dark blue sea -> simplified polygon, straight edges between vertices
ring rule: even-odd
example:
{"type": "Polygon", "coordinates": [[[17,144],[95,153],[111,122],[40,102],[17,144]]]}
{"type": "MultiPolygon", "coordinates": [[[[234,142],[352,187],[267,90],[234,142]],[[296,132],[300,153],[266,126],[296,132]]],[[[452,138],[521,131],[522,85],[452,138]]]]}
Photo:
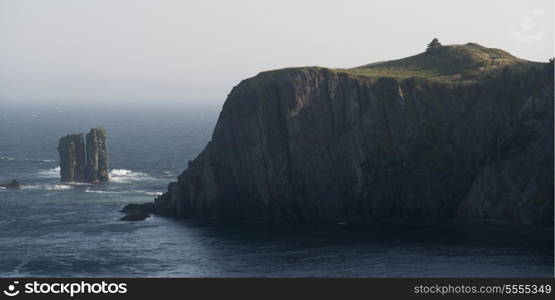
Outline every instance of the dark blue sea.
{"type": "Polygon", "coordinates": [[[187,220],[177,220],[155,216],[141,222],[122,222],[117,220],[123,216],[119,211],[125,204],[152,201],[185,169],[188,160],[193,160],[209,141],[220,107],[153,106],[105,107],[74,107],[6,105],[0,108],[0,184],[15,178],[23,184],[21,191],[0,189],[0,276],[115,277],[429,277],[553,277],[554,266],[553,245],[553,230],[524,229],[498,225],[470,224],[415,225],[399,223],[352,226],[326,225],[284,226],[252,224],[219,224],[187,220]],[[57,144],[59,138],[70,133],[85,132],[96,125],[107,128],[111,178],[108,184],[71,186],[60,183],[57,144]]]}

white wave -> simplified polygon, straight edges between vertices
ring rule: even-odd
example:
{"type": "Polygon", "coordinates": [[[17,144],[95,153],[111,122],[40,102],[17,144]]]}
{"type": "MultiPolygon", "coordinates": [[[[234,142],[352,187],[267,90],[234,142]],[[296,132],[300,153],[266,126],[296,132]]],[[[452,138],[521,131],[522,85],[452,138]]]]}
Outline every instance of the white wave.
{"type": "Polygon", "coordinates": [[[59,167],[49,169],[47,170],[39,170],[39,175],[42,177],[48,177],[50,178],[55,177],[59,177],[60,175],[60,167],[58,166],[59,167]]]}
{"type": "Polygon", "coordinates": [[[162,192],[155,192],[143,190],[122,191],[113,191],[99,190],[95,190],[88,188],[84,190],[86,191],[84,192],[90,193],[109,194],[144,194],[148,195],[157,196],[162,194],[162,192]]]}
{"type": "Polygon", "coordinates": [[[21,184],[20,189],[40,189],[44,186],[40,185],[32,185],[24,184],[26,185],[22,185],[21,184]]]}
{"type": "Polygon", "coordinates": [[[92,183],[76,182],[64,182],[65,185],[76,186],[88,186],[93,185],[92,183]]]}
{"type": "Polygon", "coordinates": [[[71,185],[63,184],[43,184],[39,185],[22,185],[21,187],[22,189],[43,190],[65,190],[70,189],[73,187],[71,185]]]}
{"type": "Polygon", "coordinates": [[[70,185],[58,184],[56,185],[46,185],[45,184],[44,189],[49,190],[63,190],[70,189],[73,187],[70,185]]]}
{"type": "MultiPolygon", "coordinates": [[[[151,180],[156,180],[148,174],[143,172],[135,172],[130,170],[124,169],[114,169],[109,172],[110,181],[115,182],[124,183],[129,182],[151,180]]],[[[60,166],[53,168],[49,169],[45,169],[39,170],[39,175],[42,177],[52,178],[56,178],[60,176],[60,166]]],[[[74,185],[81,185],[84,183],[67,183],[74,185]]]]}
{"type": "MultiPolygon", "coordinates": [[[[49,163],[56,162],[56,160],[48,159],[44,159],[28,158],[24,158],[21,160],[35,162],[40,162],[49,163]]],[[[0,159],[1,160],[13,161],[17,159],[15,158],[3,156],[1,156],[0,159]]],[[[20,160],[22,159],[18,159],[16,160],[20,160]]]]}
{"type": "Polygon", "coordinates": [[[124,169],[114,169],[109,172],[109,180],[113,182],[128,182],[139,181],[152,180],[155,179],[146,173],[140,172],[135,172],[130,170],[124,169]]]}
{"type": "Polygon", "coordinates": [[[159,196],[163,194],[163,192],[151,192],[145,191],[145,194],[155,196],[159,196]]]}

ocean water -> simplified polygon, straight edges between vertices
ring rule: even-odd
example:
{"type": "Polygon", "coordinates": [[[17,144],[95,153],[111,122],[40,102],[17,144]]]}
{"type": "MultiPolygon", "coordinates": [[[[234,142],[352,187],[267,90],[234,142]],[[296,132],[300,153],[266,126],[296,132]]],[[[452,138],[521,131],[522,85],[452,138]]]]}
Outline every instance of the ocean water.
{"type": "Polygon", "coordinates": [[[204,147],[209,140],[220,108],[164,107],[138,108],[54,108],[4,107],[0,112],[0,183],[16,178],[24,185],[19,191],[0,190],[0,276],[119,277],[426,277],[434,276],[451,277],[553,277],[553,230],[534,230],[495,225],[446,224],[440,225],[378,224],[363,226],[284,226],[252,224],[219,224],[197,221],[172,219],[154,216],[142,222],[119,222],[122,215],[118,210],[128,203],[140,203],[150,201],[166,187],[204,147]],[[72,132],[86,132],[95,125],[107,127],[111,180],[108,184],[70,186],[60,183],[56,146],[59,138],[72,132]]]}

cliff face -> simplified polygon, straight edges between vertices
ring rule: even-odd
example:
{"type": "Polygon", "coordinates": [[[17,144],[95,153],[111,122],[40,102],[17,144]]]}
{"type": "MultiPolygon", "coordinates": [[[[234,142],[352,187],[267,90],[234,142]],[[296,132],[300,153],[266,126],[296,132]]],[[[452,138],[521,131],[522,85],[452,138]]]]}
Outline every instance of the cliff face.
{"type": "Polygon", "coordinates": [[[108,160],[106,140],[106,129],[99,127],[95,128],[92,128],[86,136],[87,144],[87,161],[85,177],[85,181],[95,183],[108,181],[109,177],[108,172],[108,160]]]}
{"type": "Polygon", "coordinates": [[[108,160],[106,142],[106,129],[99,127],[90,130],[86,137],[87,142],[86,147],[83,133],[69,135],[60,139],[58,149],[60,160],[60,173],[62,182],[77,182],[98,183],[108,181],[108,160]]]}
{"type": "Polygon", "coordinates": [[[358,74],[320,68],[299,68],[267,72],[242,82],[232,90],[225,103],[210,142],[204,150],[155,203],[157,213],[185,217],[245,219],[278,222],[358,222],[398,218],[425,219],[459,219],[498,220],[543,226],[553,225],[553,71],[530,71],[521,75],[505,75],[464,84],[419,78],[365,77],[358,74]]]}
{"type": "Polygon", "coordinates": [[[60,169],[61,181],[66,182],[82,182],[85,177],[85,144],[83,134],[72,134],[64,137],[59,140],[58,150],[60,161],[60,169]]]}

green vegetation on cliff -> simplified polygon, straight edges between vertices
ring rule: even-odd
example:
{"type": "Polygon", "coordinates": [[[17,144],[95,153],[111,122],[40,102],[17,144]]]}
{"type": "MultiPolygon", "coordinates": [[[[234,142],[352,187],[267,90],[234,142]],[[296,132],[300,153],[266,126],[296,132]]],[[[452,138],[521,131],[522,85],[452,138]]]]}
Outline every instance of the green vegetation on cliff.
{"type": "MultiPolygon", "coordinates": [[[[541,67],[544,63],[528,61],[518,58],[503,50],[484,47],[475,43],[469,43],[462,45],[438,45],[431,51],[426,51],[416,55],[396,60],[373,63],[349,69],[335,68],[328,71],[343,74],[363,80],[371,80],[383,77],[400,79],[417,78],[455,84],[473,83],[484,79],[497,77],[505,72],[522,73],[533,67],[541,67]]],[[[303,67],[301,68],[289,68],[264,72],[254,80],[261,80],[270,79],[275,75],[293,70],[306,69],[326,69],[319,67],[303,67]]]]}
{"type": "Polygon", "coordinates": [[[397,220],[431,220],[498,221],[546,227],[553,227],[553,65],[530,62],[515,57],[502,50],[490,49],[474,44],[444,46],[434,40],[424,53],[398,60],[373,64],[351,69],[329,69],[318,67],[291,68],[264,72],[235,86],[226,100],[210,141],[204,150],[155,202],[153,211],[160,214],[191,218],[292,223],[352,223],[397,220]]]}

